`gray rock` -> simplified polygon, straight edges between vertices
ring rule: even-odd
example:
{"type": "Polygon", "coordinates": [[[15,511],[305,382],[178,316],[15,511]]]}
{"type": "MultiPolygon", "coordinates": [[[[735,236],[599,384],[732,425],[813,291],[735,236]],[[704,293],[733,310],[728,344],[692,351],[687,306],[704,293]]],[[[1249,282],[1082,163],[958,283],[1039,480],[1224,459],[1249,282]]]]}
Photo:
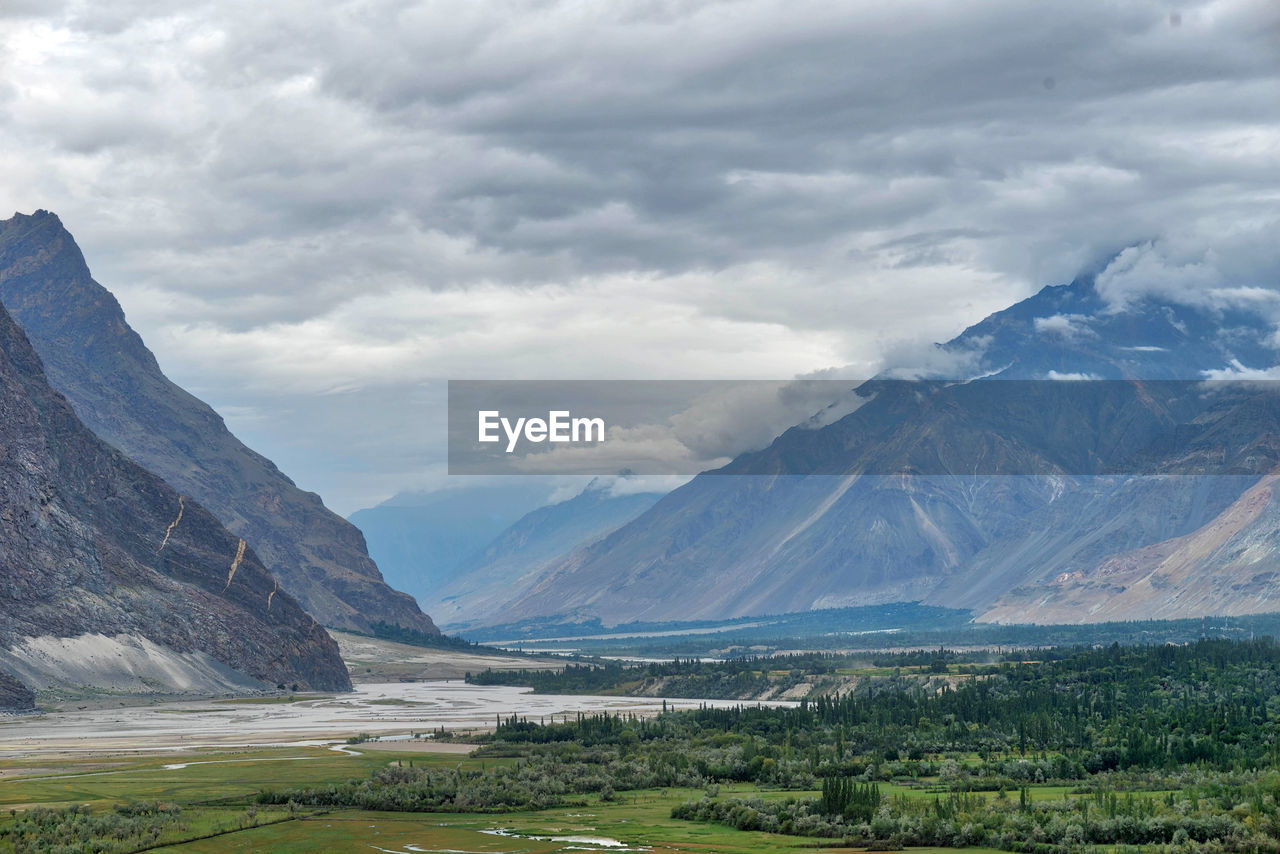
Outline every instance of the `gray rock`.
{"type": "MultiPolygon", "coordinates": [[[[263,566],[257,555],[190,496],[183,495],[94,434],[79,420],[67,401],[50,387],[36,352],[6,311],[0,307],[0,576],[0,647],[11,648],[32,637],[139,636],[176,653],[200,653],[270,687],[281,683],[322,690],[350,690],[350,679],[335,642],[263,566]]],[[[29,706],[29,692],[0,679],[0,693],[7,703],[29,706]]]]}
{"type": "Polygon", "coordinates": [[[232,435],[217,412],[164,377],[152,353],[128,324],[116,299],[92,278],[79,248],[54,214],[40,211],[0,222],[0,298],[44,362],[49,382],[70,401],[80,419],[102,438],[209,509],[230,530],[247,541],[269,569],[318,621],[332,627],[367,631],[376,620],[434,633],[438,630],[410,596],[389,588],[369,554],[360,530],[326,508],[317,494],[302,491],[269,460],[248,448],[232,435]]]}

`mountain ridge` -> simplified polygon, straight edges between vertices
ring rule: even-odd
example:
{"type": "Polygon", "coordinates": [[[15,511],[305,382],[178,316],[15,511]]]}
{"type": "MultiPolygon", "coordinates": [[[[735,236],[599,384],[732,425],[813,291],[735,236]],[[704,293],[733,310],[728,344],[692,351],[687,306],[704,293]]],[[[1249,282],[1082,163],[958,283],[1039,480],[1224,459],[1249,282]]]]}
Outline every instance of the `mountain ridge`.
{"type": "Polygon", "coordinates": [[[462,564],[457,572],[428,603],[442,623],[453,630],[466,631],[482,623],[487,614],[499,611],[505,603],[517,598],[527,589],[537,584],[555,561],[573,551],[587,546],[639,515],[659,500],[661,493],[643,492],[613,495],[610,486],[594,480],[580,493],[567,500],[531,510],[500,533],[478,554],[462,564]]]}
{"type": "Polygon", "coordinates": [[[0,304],[0,564],[7,582],[0,594],[0,689],[6,702],[28,708],[34,681],[58,682],[56,647],[99,645],[93,638],[110,639],[139,651],[138,658],[176,690],[187,680],[209,677],[240,688],[296,684],[323,690],[350,690],[350,679],[333,640],[267,572],[254,552],[198,504],[106,443],[80,422],[67,400],[48,385],[39,357],[4,307],[0,304]],[[44,656],[32,649],[44,640],[44,656]]]}
{"type": "Polygon", "coordinates": [[[127,322],[117,300],[92,278],[81,251],[55,214],[39,211],[0,222],[0,297],[43,361],[50,384],[64,394],[86,426],[135,460],[209,508],[229,528],[245,538],[304,607],[324,624],[366,632],[378,620],[432,633],[439,631],[411,597],[386,585],[358,529],[327,509],[317,495],[302,491],[270,461],[235,438],[215,411],[165,377],[152,353],[127,322]]]}
{"type": "MultiPolygon", "coordinates": [[[[937,350],[960,380],[932,395],[887,373],[864,386],[871,400],[838,421],[817,429],[791,428],[764,450],[742,455],[717,472],[700,475],[609,536],[573,554],[494,621],[537,615],[599,617],[607,623],[635,620],[716,618],[919,599],[927,604],[987,610],[1011,589],[1039,590],[1055,576],[1084,574],[1112,556],[1190,535],[1225,512],[1276,463],[1277,412],[1249,410],[1250,401],[1224,403],[1234,421],[1211,422],[1208,404],[1166,380],[1201,380],[1206,372],[1242,364],[1271,364],[1277,359],[1269,321],[1237,306],[1196,307],[1138,299],[1120,310],[1108,304],[1088,277],[1065,285],[1052,286],[975,324],[937,350]],[[1109,467],[1139,462],[1152,474],[1187,462],[1195,448],[1224,440],[1212,432],[1225,423],[1241,465],[1213,477],[1132,478],[1109,467]],[[982,408],[983,395],[1009,385],[1001,380],[1032,380],[1032,393],[999,411],[982,408]],[[1077,386],[1094,390],[1076,400],[1061,397],[1069,379],[1118,380],[1077,386]],[[1031,472],[1033,477],[969,475],[980,458],[992,471],[1031,472]],[[938,476],[892,476],[889,472],[923,470],[938,476]],[[1262,442],[1246,431],[1249,424],[1267,430],[1262,442]],[[820,476],[792,475],[788,471],[822,471],[820,476]]],[[[1024,604],[1002,612],[1009,621],[1034,618],[1024,604]]],[[[1144,616],[1137,602],[1125,617],[1144,616]]]]}
{"type": "Polygon", "coordinates": [[[526,513],[546,503],[551,491],[547,485],[516,477],[516,483],[505,483],[455,486],[435,492],[410,492],[400,493],[373,507],[358,510],[347,518],[364,533],[371,551],[389,582],[413,595],[426,607],[438,601],[439,591],[450,585],[465,565],[496,536],[526,513]]]}

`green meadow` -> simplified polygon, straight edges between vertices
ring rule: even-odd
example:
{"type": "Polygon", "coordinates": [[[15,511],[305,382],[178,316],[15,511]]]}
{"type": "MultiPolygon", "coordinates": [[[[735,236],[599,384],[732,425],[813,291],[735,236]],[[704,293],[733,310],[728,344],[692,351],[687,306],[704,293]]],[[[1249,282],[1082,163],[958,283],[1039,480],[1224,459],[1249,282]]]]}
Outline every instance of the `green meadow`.
{"type": "MultiPolygon", "coordinates": [[[[445,754],[378,751],[362,745],[358,757],[316,747],[188,752],[181,755],[12,760],[5,762],[0,788],[0,830],[13,825],[18,815],[33,808],[85,805],[98,812],[112,809],[116,804],[161,801],[182,807],[183,827],[167,834],[147,850],[193,854],[200,852],[371,852],[554,852],[606,848],[591,839],[660,851],[695,851],[734,854],[814,850],[841,851],[832,841],[741,830],[718,825],[671,819],[672,806],[703,796],[702,789],[658,789],[619,793],[619,800],[607,803],[588,797],[589,806],[506,813],[398,813],[257,806],[250,803],[259,790],[320,785],[367,777],[374,769],[399,763],[450,768],[492,766],[503,761],[445,754]]],[[[745,784],[721,786],[722,796],[777,798],[815,795],[811,792],[770,791],[745,784]]],[[[922,790],[894,786],[895,791],[927,798],[922,790]]],[[[1046,787],[1045,797],[1061,797],[1061,787],[1046,787]]]]}

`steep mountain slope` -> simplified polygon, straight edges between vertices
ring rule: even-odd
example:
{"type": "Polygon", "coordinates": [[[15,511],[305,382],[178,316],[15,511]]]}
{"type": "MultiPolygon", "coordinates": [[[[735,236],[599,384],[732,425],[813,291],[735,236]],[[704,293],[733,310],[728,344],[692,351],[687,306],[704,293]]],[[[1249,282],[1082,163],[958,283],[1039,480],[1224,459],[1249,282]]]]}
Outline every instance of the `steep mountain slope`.
{"type": "Polygon", "coordinates": [[[506,479],[511,482],[466,485],[428,493],[401,493],[376,506],[355,512],[348,519],[364,533],[370,551],[390,584],[415,596],[424,607],[439,600],[439,591],[449,584],[466,563],[507,527],[526,513],[545,504],[551,493],[551,487],[534,479],[515,476],[506,479]]]}
{"type": "Polygon", "coordinates": [[[640,515],[658,501],[661,493],[612,494],[610,484],[593,481],[584,491],[571,499],[531,511],[501,533],[481,552],[462,564],[452,580],[423,602],[442,624],[458,631],[485,623],[489,615],[501,612],[506,603],[519,597],[573,551],[589,545],[640,515]]]}
{"type": "Polygon", "coordinates": [[[1280,539],[1280,503],[1275,500],[1277,475],[1269,475],[1250,488],[1220,514],[1192,533],[1110,556],[1089,568],[1060,574],[1041,583],[1017,588],[1001,596],[980,618],[989,622],[1046,623],[1099,622],[1122,619],[1172,619],[1203,615],[1265,613],[1280,610],[1280,567],[1275,558],[1280,539]]]}
{"type": "Polygon", "coordinates": [[[7,312],[0,308],[0,569],[6,582],[0,589],[0,691],[7,704],[27,705],[30,689],[72,682],[126,690],[178,690],[273,686],[284,683],[329,690],[351,687],[335,642],[264,569],[257,556],[190,497],[184,496],[93,434],[47,382],[37,355],[7,312]],[[113,660],[100,670],[84,654],[113,660]],[[110,680],[128,676],[132,684],[119,686],[110,680]]]}
{"type": "Polygon", "coordinates": [[[985,609],[1014,587],[1032,589],[1064,573],[1085,572],[1113,555],[1191,534],[1212,521],[1277,462],[1275,412],[1252,412],[1256,400],[1210,401],[1185,382],[1230,364],[1271,365],[1276,359],[1270,323],[1245,311],[1203,310],[1144,301],[1113,311],[1086,279],[1051,288],[978,324],[939,350],[961,377],[985,377],[986,382],[918,384],[880,378],[860,390],[870,401],[836,423],[820,429],[792,428],[762,452],[743,455],[717,474],[703,474],[609,537],[572,556],[507,608],[504,616],[575,615],[617,620],[713,618],[917,599],[936,605],[985,609]],[[1221,449],[1226,438],[1236,457],[1196,470],[1190,448],[1221,449]],[[1128,472],[1216,471],[1214,476],[1128,477],[1128,472]],[[1083,377],[1117,380],[1097,383],[1049,382],[1083,377]]]}
{"type": "Polygon", "coordinates": [[[68,399],[83,422],[98,435],[205,506],[231,530],[245,539],[282,583],[319,622],[336,627],[366,630],[376,619],[434,633],[436,629],[411,598],[388,587],[368,554],[360,531],[326,508],[316,494],[303,492],[270,461],[241,444],[212,409],[168,380],[138,335],[129,327],[115,298],[92,279],[79,248],[55,215],[42,211],[30,216],[17,215],[0,223],[0,297],[42,358],[50,383],[68,399]]]}
{"type": "Polygon", "coordinates": [[[30,688],[7,673],[0,672],[0,711],[26,711],[33,710],[35,706],[35,697],[30,688]]]}

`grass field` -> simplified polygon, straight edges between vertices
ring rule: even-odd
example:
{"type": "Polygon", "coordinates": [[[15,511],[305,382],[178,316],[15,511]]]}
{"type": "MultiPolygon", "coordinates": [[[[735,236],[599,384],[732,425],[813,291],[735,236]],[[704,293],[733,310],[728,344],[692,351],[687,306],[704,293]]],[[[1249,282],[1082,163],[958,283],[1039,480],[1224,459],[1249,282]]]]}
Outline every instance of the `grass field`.
{"type": "Polygon", "coordinates": [[[352,757],[321,748],[287,748],[140,757],[112,758],[108,760],[39,760],[5,763],[6,779],[0,779],[0,807],[7,808],[37,804],[51,806],[155,800],[189,803],[239,797],[246,798],[265,788],[301,785],[316,781],[342,780],[365,775],[386,760],[367,754],[352,757]]]}
{"type": "MultiPolygon", "coordinates": [[[[656,852],[719,852],[737,854],[814,851],[817,842],[827,845],[831,842],[676,821],[666,817],[679,794],[642,793],[638,804],[577,811],[551,810],[540,813],[518,813],[499,816],[443,815],[410,816],[398,813],[340,812],[161,849],[172,854],[215,854],[219,852],[266,852],[296,854],[321,850],[335,854],[376,851],[415,854],[422,852],[549,852],[640,849],[656,852]]],[[[831,852],[859,850],[838,848],[822,848],[831,852]]],[[[983,854],[987,849],[970,849],[976,854],[983,854]]],[[[913,849],[924,854],[936,849],[913,849]]]]}
{"type": "MultiPolygon", "coordinates": [[[[255,819],[257,827],[244,827],[249,800],[261,789],[279,789],[366,777],[373,769],[395,761],[454,766],[478,761],[454,754],[425,753],[409,755],[360,744],[357,756],[317,747],[188,752],[180,755],[21,760],[5,762],[0,783],[0,828],[13,821],[9,811],[38,806],[85,804],[104,810],[117,803],[159,800],[182,805],[184,829],[171,845],[156,850],[194,854],[201,852],[392,852],[408,854],[427,852],[549,852],[643,848],[651,851],[718,852],[732,854],[843,849],[829,847],[833,841],[737,830],[722,826],[670,819],[672,806],[702,796],[702,790],[675,789],[621,792],[617,801],[567,809],[496,814],[329,812],[261,808],[255,819]],[[212,838],[178,842],[217,832],[212,838]]],[[[748,785],[720,786],[721,797],[746,796],[785,798],[814,793],[759,791],[748,785]]],[[[919,788],[886,786],[886,795],[933,797],[919,788]]],[[[1032,789],[1035,798],[1063,798],[1063,786],[1032,789]]]]}

